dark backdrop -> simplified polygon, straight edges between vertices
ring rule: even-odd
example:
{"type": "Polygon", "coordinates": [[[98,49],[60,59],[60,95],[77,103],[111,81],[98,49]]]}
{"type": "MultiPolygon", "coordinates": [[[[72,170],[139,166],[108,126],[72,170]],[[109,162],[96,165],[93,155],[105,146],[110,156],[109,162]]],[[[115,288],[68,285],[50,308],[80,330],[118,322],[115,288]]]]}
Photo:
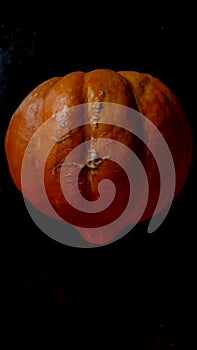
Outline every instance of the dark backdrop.
{"type": "Polygon", "coordinates": [[[19,314],[27,316],[33,315],[38,319],[47,314],[64,313],[64,322],[68,323],[75,318],[82,323],[84,315],[88,315],[88,328],[97,316],[102,318],[100,325],[102,332],[110,324],[118,329],[120,325],[129,325],[129,339],[134,348],[149,345],[159,348],[179,347],[192,320],[191,313],[194,309],[194,297],[195,251],[194,247],[195,225],[195,176],[194,166],[196,150],[195,117],[196,70],[195,43],[195,25],[192,19],[192,9],[184,8],[172,10],[161,4],[154,12],[127,12],[118,7],[111,13],[104,10],[94,17],[95,10],[86,18],[80,16],[80,8],[77,16],[72,16],[72,12],[49,20],[45,15],[45,22],[25,16],[25,21],[15,24],[9,24],[4,20],[0,26],[0,188],[3,287],[6,295],[3,303],[6,307],[6,312],[10,319],[18,320],[19,314]],[[37,228],[29,216],[21,195],[15,187],[8,171],[4,148],[4,139],[7,127],[12,114],[25,96],[36,86],[43,81],[54,76],[61,76],[76,70],[88,71],[97,68],[107,68],[117,70],[135,70],[152,74],[164,82],[176,93],[187,113],[194,139],[194,153],[189,177],[182,191],[174,201],[168,216],[156,233],[149,236],[146,232],[148,222],[139,223],[134,230],[117,242],[101,248],[87,249],[80,249],[62,245],[52,240],[37,228]]]}

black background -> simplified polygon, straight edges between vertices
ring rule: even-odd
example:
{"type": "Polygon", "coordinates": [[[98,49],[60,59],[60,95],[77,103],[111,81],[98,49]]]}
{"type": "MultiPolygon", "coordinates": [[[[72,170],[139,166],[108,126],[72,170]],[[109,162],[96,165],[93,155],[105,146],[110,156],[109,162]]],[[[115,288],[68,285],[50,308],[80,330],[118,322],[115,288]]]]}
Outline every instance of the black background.
{"type": "Polygon", "coordinates": [[[131,6],[130,10],[114,5],[113,11],[92,9],[90,13],[84,12],[77,5],[77,11],[65,9],[64,14],[56,13],[50,19],[46,14],[35,17],[27,15],[15,25],[2,21],[0,28],[0,192],[1,218],[1,236],[4,301],[8,318],[19,322],[19,315],[26,319],[34,317],[38,320],[46,315],[63,315],[65,324],[83,324],[85,314],[87,327],[92,330],[95,319],[101,317],[99,333],[108,333],[108,326],[114,329],[113,337],[121,328],[128,327],[125,333],[134,349],[151,346],[159,349],[170,348],[179,349],[185,341],[190,342],[192,335],[192,313],[194,313],[195,249],[195,175],[194,164],[196,156],[196,136],[195,131],[196,103],[195,98],[196,90],[195,23],[192,18],[193,10],[180,5],[175,10],[160,3],[157,8],[135,9],[131,6]],[[107,68],[115,70],[134,70],[149,73],[159,78],[176,93],[187,113],[194,140],[194,151],[189,177],[182,191],[174,201],[168,216],[157,232],[151,235],[147,234],[148,221],[139,224],[127,235],[114,243],[101,248],[80,249],[62,245],[48,237],[35,226],[28,214],[21,195],[15,187],[9,174],[4,149],[4,140],[7,127],[12,114],[25,96],[41,82],[54,76],[61,76],[76,70],[89,71],[97,68],[107,68]]]}

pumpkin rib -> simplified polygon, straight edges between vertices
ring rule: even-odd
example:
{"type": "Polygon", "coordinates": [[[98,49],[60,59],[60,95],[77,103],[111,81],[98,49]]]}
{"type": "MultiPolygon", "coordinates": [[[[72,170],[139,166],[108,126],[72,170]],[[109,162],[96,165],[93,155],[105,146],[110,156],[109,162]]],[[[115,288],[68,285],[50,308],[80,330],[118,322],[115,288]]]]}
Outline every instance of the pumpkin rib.
{"type": "MultiPolygon", "coordinates": [[[[127,77],[131,84],[134,96],[139,107],[139,112],[154,123],[163,136],[171,152],[174,162],[177,180],[176,183],[175,196],[179,193],[187,179],[189,170],[189,164],[191,163],[192,151],[192,143],[191,132],[187,121],[186,114],[175,93],[157,78],[146,73],[130,72],[123,72],[120,73],[127,77]],[[143,89],[146,94],[140,94],[139,86],[143,83],[143,89]],[[179,160],[181,156],[184,157],[183,161],[185,165],[184,170],[181,163],[179,160]],[[181,140],[181,135],[187,142],[185,145],[181,140]],[[140,81],[142,77],[146,79],[146,85],[144,80],[140,81]],[[180,146],[182,150],[182,155],[179,149],[180,146]],[[160,111],[155,108],[161,107],[160,111]],[[185,149],[189,151],[185,153],[185,149]],[[134,82],[136,79],[136,85],[134,82]],[[188,158],[184,155],[188,155],[188,158]]],[[[151,151],[149,151],[145,153],[146,155],[146,159],[144,165],[149,178],[151,182],[155,183],[155,176],[154,176],[157,166],[154,162],[150,162],[151,151]],[[149,165],[152,164],[153,168],[149,165]]],[[[160,184],[156,185],[153,187],[157,188],[160,184]]],[[[147,218],[146,212],[143,218],[147,218]]],[[[147,138],[152,136],[147,134],[147,138]]],[[[153,189],[151,193],[155,193],[153,189]]]]}
{"type": "MultiPolygon", "coordinates": [[[[152,154],[148,148],[148,154],[147,151],[147,146],[144,141],[140,140],[140,143],[138,139],[138,141],[141,152],[137,153],[138,156],[140,156],[140,161],[142,162],[147,174],[148,168],[148,162],[150,156],[154,162],[154,156],[153,158],[152,154]],[[143,157],[139,155],[143,153],[143,157]]],[[[127,73],[134,75],[136,72],[137,76],[139,73],[134,71],[130,72],[122,71],[119,74],[126,78],[128,82],[136,104],[137,108],[135,108],[139,113],[143,115],[141,107],[138,98],[136,91],[135,93],[136,88],[134,82],[131,81],[127,75],[127,73]]],[[[148,198],[149,203],[142,216],[141,220],[144,220],[150,218],[150,210],[148,209],[148,214],[147,212],[147,208],[151,207],[150,206],[151,200],[152,202],[152,208],[153,206],[152,213],[155,206],[156,201],[154,197],[154,201],[153,203],[153,198],[148,198]]],[[[144,140],[145,138],[145,133],[146,133],[144,121],[140,119],[140,125],[138,122],[138,135],[141,135],[144,140]]],[[[143,93],[145,90],[145,85],[144,82],[142,86],[140,82],[140,88],[141,86],[143,93]]],[[[143,197],[142,197],[139,203],[139,207],[141,202],[142,204],[143,202],[143,197]]],[[[144,73],[140,73],[141,76],[144,76],[144,73]]],[[[150,180],[149,182],[149,188],[150,186],[150,180]]],[[[158,192],[156,197],[158,198],[158,192]]]]}
{"type": "Polygon", "coordinates": [[[21,168],[24,154],[27,146],[31,138],[35,131],[43,122],[42,117],[43,107],[42,105],[41,112],[35,113],[38,103],[40,103],[40,98],[44,101],[48,93],[48,89],[47,87],[53,83],[53,80],[56,85],[56,79],[60,79],[60,77],[54,77],[41,83],[31,91],[23,101],[19,105],[12,116],[10,120],[8,129],[5,138],[5,148],[6,156],[8,160],[8,165],[10,173],[17,188],[21,191],[21,168]],[[21,142],[16,143],[19,138],[21,142]],[[12,157],[13,152],[16,156],[12,157]],[[37,123],[36,118],[39,122],[37,123]],[[29,112],[32,110],[32,113],[29,112]]]}
{"type": "Polygon", "coordinates": [[[141,78],[141,77],[145,77],[147,78],[145,74],[143,73],[139,73],[135,71],[129,72],[131,71],[120,71],[119,74],[126,78],[130,86],[130,88],[134,97],[137,108],[136,110],[142,114],[143,114],[142,111],[141,104],[140,106],[138,95],[139,91],[140,90],[141,94],[143,95],[145,91],[146,86],[144,82],[142,81],[138,84],[140,88],[139,90],[138,88],[137,85],[138,81],[135,78],[135,76],[141,78]],[[134,80],[135,79],[135,80],[136,81],[132,81],[131,78],[134,80]]]}

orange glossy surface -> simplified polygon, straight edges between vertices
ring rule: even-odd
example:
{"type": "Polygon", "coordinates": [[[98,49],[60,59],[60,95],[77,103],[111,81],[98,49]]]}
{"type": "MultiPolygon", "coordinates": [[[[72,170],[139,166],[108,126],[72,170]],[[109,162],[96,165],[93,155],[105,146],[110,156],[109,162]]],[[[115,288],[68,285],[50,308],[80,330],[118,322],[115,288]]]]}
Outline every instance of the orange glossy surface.
{"type": "MultiPolygon", "coordinates": [[[[62,77],[55,77],[39,85],[24,99],[11,118],[5,140],[5,149],[11,175],[17,187],[21,191],[21,169],[24,153],[31,137],[40,125],[63,109],[88,102],[108,102],[121,104],[137,110],[153,122],[161,132],[167,142],[173,157],[176,171],[176,194],[181,190],[187,178],[192,154],[192,138],[187,118],[180,103],[172,91],[156,78],[148,74],[130,71],[115,72],[107,69],[99,69],[89,72],[74,72],[62,77]]],[[[125,130],[121,130],[116,126],[106,126],[104,120],[95,127],[91,124],[91,112],[86,120],[90,124],[73,130],[63,137],[61,142],[56,143],[48,157],[45,169],[45,185],[48,196],[55,209],[62,218],[66,217],[72,219],[72,211],[67,204],[60,189],[59,180],[62,159],[79,144],[92,138],[97,140],[105,138],[118,140],[131,148],[139,157],[142,161],[148,176],[150,191],[149,201],[142,220],[150,218],[154,209],[159,192],[159,179],[157,166],[147,147],[138,141],[134,136],[125,130]]],[[[96,168],[86,167],[80,173],[79,184],[80,190],[84,197],[90,200],[98,199],[98,183],[104,178],[110,178],[116,185],[119,207],[108,210],[107,216],[113,218],[124,205],[124,195],[125,181],[121,172],[118,167],[106,158],[110,154],[110,142],[106,151],[106,157],[96,168]]],[[[28,175],[34,177],[36,182],[39,175],[39,157],[42,157],[42,150],[47,147],[48,139],[57,134],[57,130],[47,130],[45,138],[34,149],[31,156],[35,171],[28,175]]],[[[42,194],[29,189],[28,198],[37,208],[44,212],[44,206],[42,194]]],[[[153,137],[145,125],[141,125],[142,132],[146,133],[147,139],[153,137]]],[[[79,213],[78,219],[79,225],[85,225],[84,216],[79,213]]],[[[88,240],[92,239],[86,236],[85,229],[81,229],[81,234],[88,240]]],[[[129,166],[126,159],[120,150],[119,156],[129,166]]],[[[122,226],[130,224],[130,217],[122,226]]],[[[95,215],[95,225],[100,225],[97,218],[95,215]]],[[[81,162],[81,157],[79,153],[77,162],[81,162]]],[[[114,124],[118,116],[114,115],[114,124]]],[[[140,198],[143,200],[143,188],[140,198]]],[[[70,167],[69,172],[72,177],[72,171],[70,167]]],[[[102,228],[100,234],[103,241],[102,228]]],[[[117,233],[109,233],[110,237],[117,233]]],[[[72,186],[67,190],[72,192],[72,186]]]]}

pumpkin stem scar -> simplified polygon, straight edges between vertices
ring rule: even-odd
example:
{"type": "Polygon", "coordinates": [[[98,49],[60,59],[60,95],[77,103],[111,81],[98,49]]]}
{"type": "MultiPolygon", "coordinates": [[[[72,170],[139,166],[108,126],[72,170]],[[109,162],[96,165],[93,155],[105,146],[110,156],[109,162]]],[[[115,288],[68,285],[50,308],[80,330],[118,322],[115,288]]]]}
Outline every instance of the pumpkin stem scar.
{"type": "Polygon", "coordinates": [[[102,159],[97,159],[99,160],[89,161],[86,166],[91,169],[94,169],[98,167],[98,165],[102,164],[102,159]]]}

